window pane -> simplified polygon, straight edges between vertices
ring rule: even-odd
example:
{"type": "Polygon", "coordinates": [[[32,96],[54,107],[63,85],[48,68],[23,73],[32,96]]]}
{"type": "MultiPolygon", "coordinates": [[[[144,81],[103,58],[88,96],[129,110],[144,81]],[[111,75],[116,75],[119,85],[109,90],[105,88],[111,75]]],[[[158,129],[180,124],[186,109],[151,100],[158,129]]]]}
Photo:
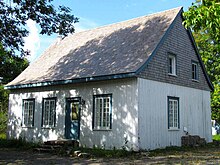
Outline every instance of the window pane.
{"type": "Polygon", "coordinates": [[[26,126],[33,126],[34,118],[34,100],[24,100],[23,103],[23,125],[26,126]]]}
{"type": "Polygon", "coordinates": [[[169,55],[168,58],[168,73],[173,74],[175,75],[176,73],[176,59],[175,55],[169,55]]]}
{"type": "Polygon", "coordinates": [[[192,63],[192,79],[196,79],[197,81],[198,77],[197,68],[197,64],[196,63],[192,63]]]}
{"type": "Polygon", "coordinates": [[[169,104],[168,106],[169,110],[168,108],[169,119],[168,124],[169,128],[178,128],[179,125],[178,112],[179,114],[178,110],[179,112],[178,107],[178,100],[170,99],[169,98],[168,104],[169,104]]]}
{"type": "Polygon", "coordinates": [[[100,96],[101,97],[96,97],[95,100],[95,119],[94,124],[96,125],[94,125],[96,129],[109,129],[110,127],[110,97],[100,96]]]}
{"type": "Polygon", "coordinates": [[[55,125],[55,119],[54,121],[55,113],[55,105],[56,103],[54,99],[46,99],[48,100],[44,100],[44,104],[43,115],[43,126],[47,126],[45,127],[49,126],[50,127],[55,125]]]}
{"type": "Polygon", "coordinates": [[[169,58],[169,73],[172,73],[172,58],[169,58]]]}
{"type": "Polygon", "coordinates": [[[71,120],[78,120],[79,114],[79,103],[75,102],[73,103],[71,103],[71,120]]]}

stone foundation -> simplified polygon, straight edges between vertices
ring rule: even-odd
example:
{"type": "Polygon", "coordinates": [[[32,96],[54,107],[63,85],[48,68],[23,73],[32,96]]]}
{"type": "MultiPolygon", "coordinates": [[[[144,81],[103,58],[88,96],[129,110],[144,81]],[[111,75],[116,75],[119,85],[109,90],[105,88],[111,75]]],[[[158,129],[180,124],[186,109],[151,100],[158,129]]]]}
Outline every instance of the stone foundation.
{"type": "Polygon", "coordinates": [[[184,146],[196,147],[197,146],[203,146],[207,143],[206,142],[205,138],[201,138],[200,136],[196,135],[185,135],[187,136],[182,136],[181,139],[181,145],[184,146]]]}

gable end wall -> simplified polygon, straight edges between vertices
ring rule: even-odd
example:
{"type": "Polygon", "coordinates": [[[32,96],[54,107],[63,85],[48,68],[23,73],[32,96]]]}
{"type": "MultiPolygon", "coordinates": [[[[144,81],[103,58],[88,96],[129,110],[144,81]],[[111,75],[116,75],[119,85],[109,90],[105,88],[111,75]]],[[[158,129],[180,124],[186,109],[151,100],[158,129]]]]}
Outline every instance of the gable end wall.
{"type": "Polygon", "coordinates": [[[148,65],[139,73],[138,77],[146,79],[158,81],[188,87],[205,90],[210,91],[210,89],[200,65],[200,63],[198,68],[199,72],[199,82],[192,81],[191,76],[192,72],[191,71],[191,64],[192,60],[198,62],[199,62],[197,55],[192,43],[186,30],[182,24],[182,17],[179,15],[175,20],[174,25],[167,35],[164,41],[156,53],[152,58],[148,65]],[[168,57],[167,53],[172,53],[176,55],[177,65],[177,77],[168,75],[168,57]]]}

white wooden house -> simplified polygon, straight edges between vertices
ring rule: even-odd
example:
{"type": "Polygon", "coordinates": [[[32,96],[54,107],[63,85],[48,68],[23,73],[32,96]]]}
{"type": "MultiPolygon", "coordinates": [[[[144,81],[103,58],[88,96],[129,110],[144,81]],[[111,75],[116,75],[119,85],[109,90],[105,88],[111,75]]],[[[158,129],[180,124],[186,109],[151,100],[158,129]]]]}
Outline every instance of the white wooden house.
{"type": "Polygon", "coordinates": [[[113,147],[120,148],[124,146],[134,150],[159,148],[167,146],[181,146],[181,138],[187,132],[192,135],[198,135],[208,142],[212,141],[211,129],[210,91],[214,88],[208,77],[192,36],[191,32],[183,27],[182,7],[169,10],[86,31],[73,34],[52,45],[33,63],[14,80],[4,87],[12,91],[9,97],[9,113],[8,138],[17,138],[22,137],[28,140],[37,141],[43,141],[61,139],[74,139],[79,141],[81,145],[88,147],[98,146],[108,149],[113,147]]]}

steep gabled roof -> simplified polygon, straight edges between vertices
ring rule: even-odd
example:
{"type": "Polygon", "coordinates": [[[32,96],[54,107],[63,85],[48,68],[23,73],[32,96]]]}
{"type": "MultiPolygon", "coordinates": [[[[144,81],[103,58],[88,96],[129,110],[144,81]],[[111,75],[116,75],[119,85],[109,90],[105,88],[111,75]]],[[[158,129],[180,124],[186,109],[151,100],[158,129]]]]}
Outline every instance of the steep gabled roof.
{"type": "Polygon", "coordinates": [[[67,37],[64,39],[59,41],[52,45],[32,64],[15,79],[5,86],[9,89],[29,87],[53,85],[54,84],[64,84],[76,82],[109,79],[137,76],[136,74],[147,62],[151,58],[149,58],[156,49],[160,42],[167,32],[177,16],[182,12],[182,8],[177,8],[154,14],[137,18],[130,20],[82,32],[76,33],[67,37]]]}

